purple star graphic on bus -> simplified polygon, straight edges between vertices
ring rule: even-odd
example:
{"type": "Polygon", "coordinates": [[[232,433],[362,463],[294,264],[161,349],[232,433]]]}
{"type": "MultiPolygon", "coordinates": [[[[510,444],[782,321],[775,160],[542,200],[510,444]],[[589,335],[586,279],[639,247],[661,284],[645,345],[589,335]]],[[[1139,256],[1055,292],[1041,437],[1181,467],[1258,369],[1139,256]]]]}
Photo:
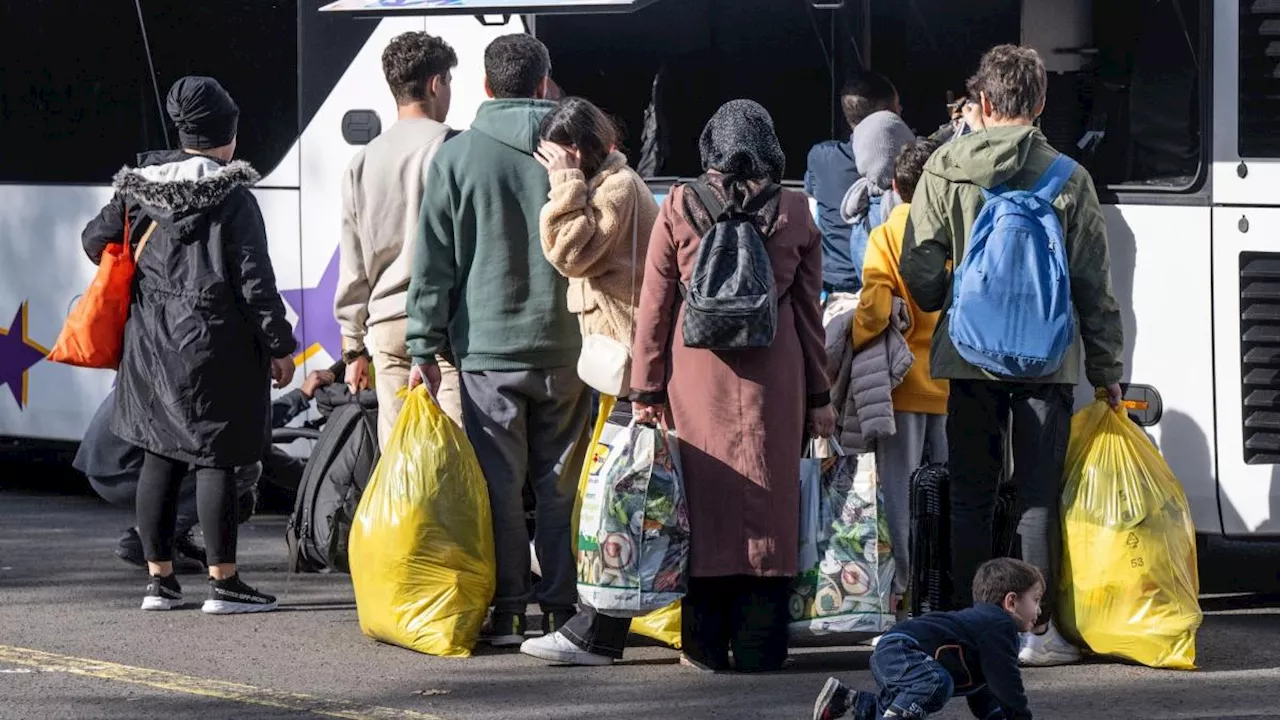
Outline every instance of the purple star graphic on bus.
{"type": "Polygon", "coordinates": [[[322,349],[335,359],[341,357],[341,332],[334,313],[334,299],[338,279],[339,261],[339,250],[336,248],[317,285],[309,288],[282,290],[281,295],[298,316],[295,334],[300,350],[297,359],[301,362],[322,349]]]}
{"type": "Polygon", "coordinates": [[[28,370],[48,355],[48,350],[31,340],[27,333],[27,302],[20,305],[7,329],[0,329],[0,385],[7,385],[20,409],[27,405],[28,389],[28,370]]]}

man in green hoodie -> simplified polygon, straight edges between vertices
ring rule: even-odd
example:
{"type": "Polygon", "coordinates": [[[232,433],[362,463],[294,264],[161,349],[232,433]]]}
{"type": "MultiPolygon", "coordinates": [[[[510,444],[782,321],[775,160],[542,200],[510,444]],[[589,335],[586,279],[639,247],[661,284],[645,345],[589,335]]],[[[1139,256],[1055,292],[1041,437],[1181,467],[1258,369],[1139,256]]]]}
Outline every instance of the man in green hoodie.
{"type": "Polygon", "coordinates": [[[1089,383],[1104,390],[1114,406],[1121,401],[1123,330],[1118,306],[1112,291],[1105,221],[1090,174],[1079,166],[1053,204],[1065,236],[1070,290],[1080,333],[1059,370],[1047,377],[1015,381],[997,377],[965,361],[950,341],[947,315],[952,299],[952,269],[962,262],[968,238],[984,202],[982,190],[1002,185],[1012,189],[1031,189],[1059,155],[1034,125],[1045,106],[1047,80],[1042,58],[1031,48],[1003,45],[988,51],[971,83],[966,120],[974,131],[942,147],[927,163],[914,199],[899,269],[915,301],[926,311],[943,311],[931,347],[931,376],[951,380],[948,412],[949,468],[951,479],[951,555],[955,605],[963,607],[972,603],[972,580],[979,565],[991,556],[990,536],[1003,456],[1002,436],[1012,415],[1014,466],[1023,513],[1018,526],[1023,559],[1039,567],[1048,584],[1036,628],[1023,637],[1020,660],[1027,665],[1051,665],[1077,661],[1080,652],[1063,639],[1052,623],[1061,558],[1059,491],[1069,435],[1073,398],[1082,358],[1089,383]]]}
{"type": "Polygon", "coordinates": [[[541,121],[555,104],[546,100],[551,59],[544,45],[530,35],[518,34],[497,38],[485,51],[486,91],[491,100],[481,106],[470,129],[442,146],[430,164],[420,219],[419,240],[407,297],[407,342],[414,364],[409,387],[426,382],[433,394],[441,383],[435,355],[449,348],[461,373],[463,422],[484,471],[490,495],[497,564],[497,585],[489,641],[497,647],[518,647],[524,640],[526,607],[533,597],[530,575],[531,562],[522,491],[527,481],[532,485],[537,504],[535,544],[541,570],[537,601],[542,606],[544,631],[553,632],[575,611],[576,573],[570,530],[586,426],[592,398],[575,371],[582,339],[567,305],[567,281],[544,259],[538,217],[550,191],[547,173],[534,157],[541,121]]]}

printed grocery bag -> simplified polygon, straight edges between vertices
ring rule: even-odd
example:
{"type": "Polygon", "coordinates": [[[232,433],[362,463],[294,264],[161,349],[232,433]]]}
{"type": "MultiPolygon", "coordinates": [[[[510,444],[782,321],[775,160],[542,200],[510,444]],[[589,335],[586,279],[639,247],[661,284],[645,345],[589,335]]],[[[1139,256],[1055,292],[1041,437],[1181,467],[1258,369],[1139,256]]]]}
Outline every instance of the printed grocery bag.
{"type": "Polygon", "coordinates": [[[357,508],[350,535],[349,558],[361,631],[375,639],[432,655],[470,656],[496,587],[496,566],[490,507],[485,480],[475,454],[466,437],[421,386],[408,392],[388,443],[357,508]]]}
{"type": "Polygon", "coordinates": [[[818,559],[816,565],[803,566],[792,585],[789,606],[791,618],[790,632],[793,639],[831,639],[831,635],[843,635],[852,640],[883,633],[896,622],[891,601],[894,576],[894,564],[887,517],[879,511],[882,501],[877,479],[873,452],[846,457],[837,445],[833,450],[834,456],[823,460],[819,494],[818,559]]]}
{"type": "Polygon", "coordinates": [[[1195,634],[1202,621],[1194,528],[1187,500],[1176,477],[1143,431],[1123,414],[1114,410],[1101,398],[1073,417],[1062,500],[1064,544],[1061,601],[1057,619],[1063,631],[1095,652],[1129,659],[1154,668],[1195,669],[1195,634]]]}
{"type": "MultiPolygon", "coordinates": [[[[600,471],[627,429],[627,425],[609,421],[617,400],[609,395],[601,395],[599,409],[591,444],[592,450],[582,470],[576,501],[573,523],[574,552],[577,557],[578,521],[590,478],[599,475],[600,471]]],[[[634,619],[631,625],[631,632],[660,642],[676,649],[681,649],[681,603],[677,601],[666,607],[634,619]]]]}
{"type": "Polygon", "coordinates": [[[682,598],[686,591],[689,542],[689,523],[675,435],[657,428],[633,424],[621,431],[602,461],[595,458],[587,465],[588,479],[581,505],[577,543],[579,599],[609,616],[636,617],[665,607],[682,598]]]}

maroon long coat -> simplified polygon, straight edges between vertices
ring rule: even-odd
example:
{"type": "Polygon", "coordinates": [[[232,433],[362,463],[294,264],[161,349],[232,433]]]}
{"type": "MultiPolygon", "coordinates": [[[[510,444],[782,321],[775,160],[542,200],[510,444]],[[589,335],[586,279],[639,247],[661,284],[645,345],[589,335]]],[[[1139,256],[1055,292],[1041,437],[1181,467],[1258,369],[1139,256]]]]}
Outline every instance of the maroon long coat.
{"type": "Polygon", "coordinates": [[[684,187],[678,187],[666,198],[651,238],[639,309],[633,355],[633,392],[666,392],[678,436],[690,511],[692,576],[703,577],[734,575],[791,576],[797,573],[799,510],[799,462],[806,435],[808,397],[829,392],[821,312],[821,239],[803,194],[784,189],[776,229],[766,241],[780,300],[776,338],[770,348],[719,352],[684,347],[682,340],[683,309],[678,284],[690,280],[700,237],[681,212],[684,187]]]}

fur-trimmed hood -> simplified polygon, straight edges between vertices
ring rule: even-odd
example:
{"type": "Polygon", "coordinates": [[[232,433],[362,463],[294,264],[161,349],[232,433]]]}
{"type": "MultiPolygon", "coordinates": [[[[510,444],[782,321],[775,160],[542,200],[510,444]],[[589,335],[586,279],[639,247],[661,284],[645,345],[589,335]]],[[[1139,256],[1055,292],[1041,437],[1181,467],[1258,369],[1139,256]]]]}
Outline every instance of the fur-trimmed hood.
{"type": "Polygon", "coordinates": [[[152,164],[146,164],[146,157],[138,168],[123,167],[113,178],[113,188],[123,198],[154,209],[174,214],[195,212],[222,205],[237,188],[252,186],[260,180],[260,175],[246,161],[235,161],[225,164],[205,156],[185,154],[173,155],[165,153],[152,164]]]}

